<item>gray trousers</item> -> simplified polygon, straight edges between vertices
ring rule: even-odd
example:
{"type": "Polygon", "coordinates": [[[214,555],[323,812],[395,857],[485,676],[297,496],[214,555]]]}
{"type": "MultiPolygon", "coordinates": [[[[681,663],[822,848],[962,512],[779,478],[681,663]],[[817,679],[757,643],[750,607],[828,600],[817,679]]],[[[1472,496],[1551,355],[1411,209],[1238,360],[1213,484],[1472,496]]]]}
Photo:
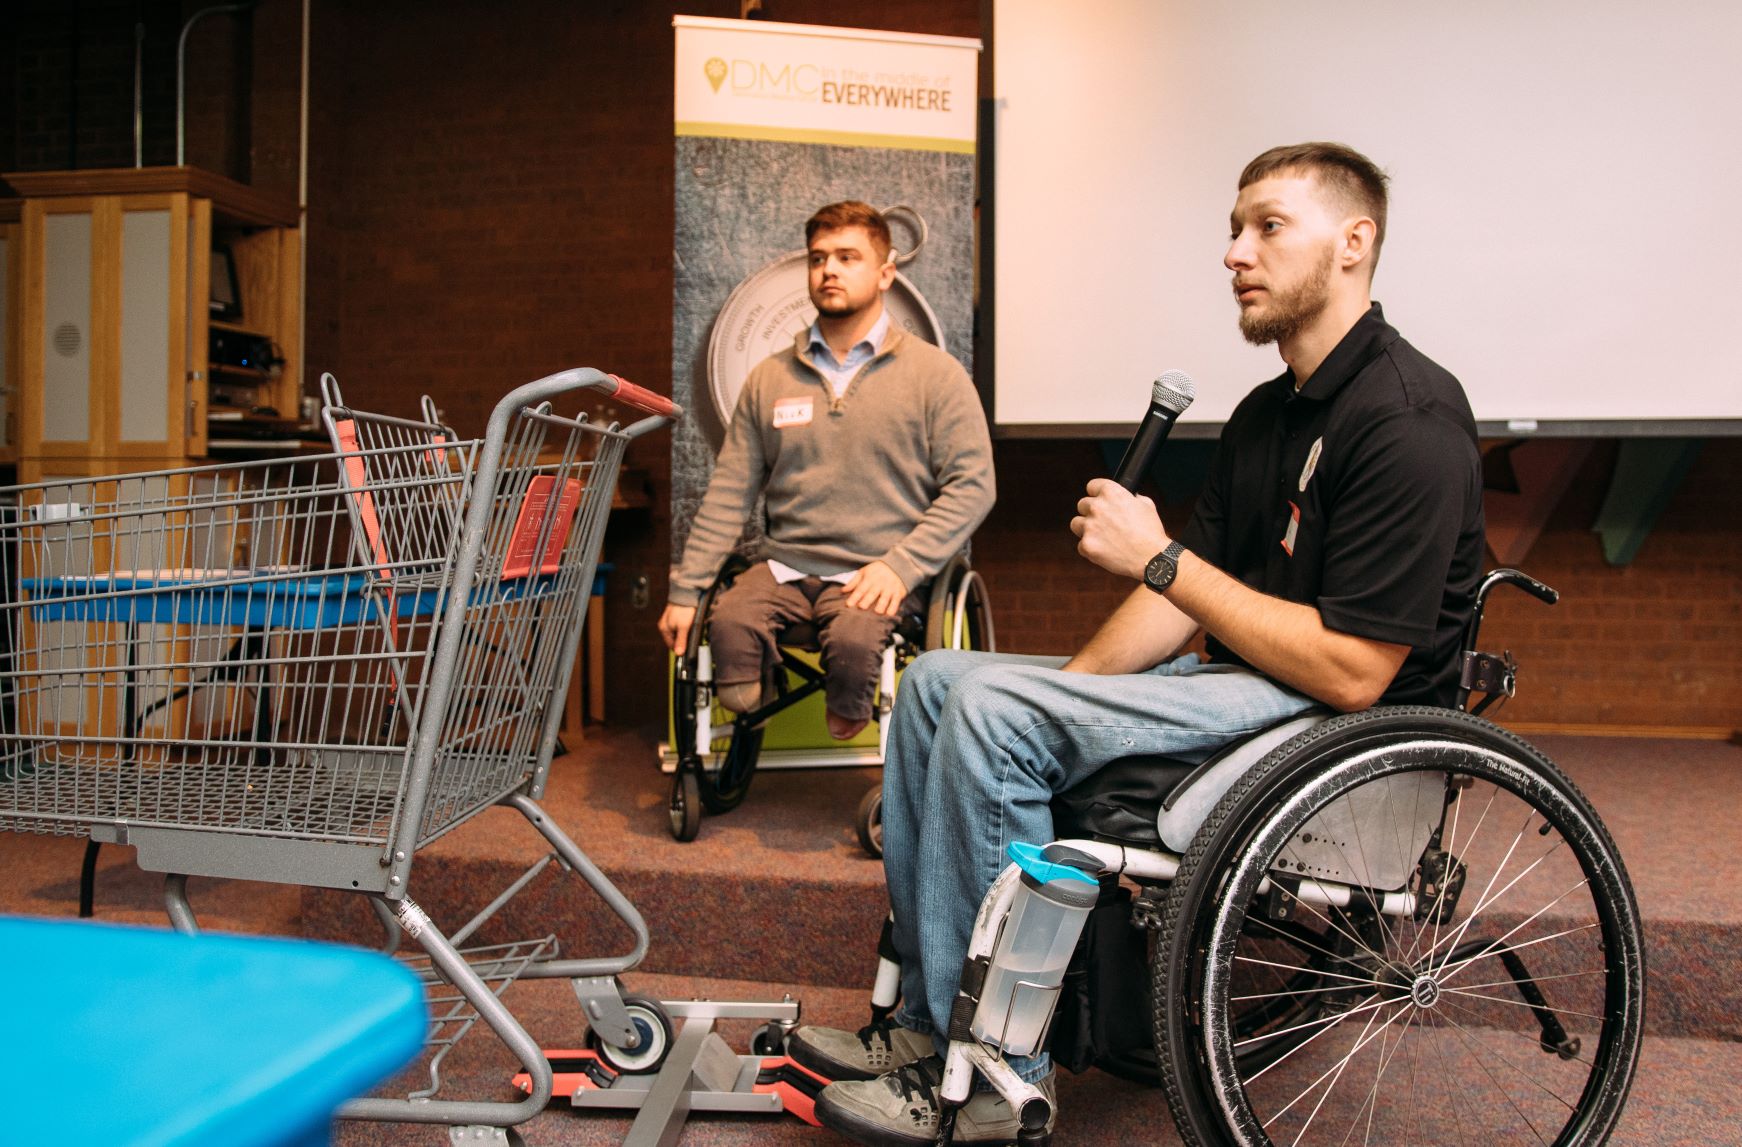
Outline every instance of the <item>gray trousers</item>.
{"type": "MultiPolygon", "coordinates": [[[[724,686],[762,681],[765,690],[779,656],[777,638],[789,626],[805,623],[816,625],[823,669],[827,676],[825,695],[828,711],[849,721],[870,719],[882,650],[898,619],[847,606],[842,586],[812,576],[781,585],[763,561],[746,569],[716,600],[708,625],[716,682],[724,686]]],[[[918,592],[910,593],[901,606],[902,614],[918,611],[924,604],[918,592]]]]}

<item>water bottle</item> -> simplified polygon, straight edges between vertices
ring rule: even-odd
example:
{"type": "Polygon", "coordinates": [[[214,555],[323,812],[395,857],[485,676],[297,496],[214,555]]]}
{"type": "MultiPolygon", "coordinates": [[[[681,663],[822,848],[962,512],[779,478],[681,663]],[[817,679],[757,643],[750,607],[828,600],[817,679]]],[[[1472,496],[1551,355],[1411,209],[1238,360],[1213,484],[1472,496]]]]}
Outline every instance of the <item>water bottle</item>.
{"type": "Polygon", "coordinates": [[[1089,911],[1099,898],[1099,883],[1092,873],[1098,862],[1074,850],[1053,845],[1044,850],[1028,843],[1012,842],[1006,852],[1021,870],[1017,889],[996,945],[970,1030],[978,1040],[998,1044],[1007,1055],[1029,1055],[1037,1049],[1056,1004],[1058,989],[1089,911]]]}

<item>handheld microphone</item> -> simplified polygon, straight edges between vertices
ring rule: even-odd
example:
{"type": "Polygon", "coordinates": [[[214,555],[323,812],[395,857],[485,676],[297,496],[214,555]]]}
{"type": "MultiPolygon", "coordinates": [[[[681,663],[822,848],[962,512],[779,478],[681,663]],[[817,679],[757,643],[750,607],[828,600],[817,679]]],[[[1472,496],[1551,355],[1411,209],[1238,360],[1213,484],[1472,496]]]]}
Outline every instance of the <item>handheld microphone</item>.
{"type": "Polygon", "coordinates": [[[1171,369],[1154,382],[1150,405],[1116,470],[1113,480],[1129,491],[1134,491],[1142,477],[1147,472],[1178,418],[1195,398],[1195,383],[1186,373],[1171,369]]]}

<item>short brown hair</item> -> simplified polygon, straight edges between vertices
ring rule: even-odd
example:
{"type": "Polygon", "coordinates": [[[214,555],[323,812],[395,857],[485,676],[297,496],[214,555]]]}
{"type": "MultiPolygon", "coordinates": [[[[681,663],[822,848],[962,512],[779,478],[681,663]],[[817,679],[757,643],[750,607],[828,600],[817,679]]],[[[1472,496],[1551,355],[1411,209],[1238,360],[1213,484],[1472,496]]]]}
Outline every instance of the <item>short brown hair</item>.
{"type": "Polygon", "coordinates": [[[1241,174],[1238,189],[1242,190],[1252,183],[1285,172],[1309,172],[1346,207],[1373,220],[1375,231],[1370,267],[1375,267],[1385,235],[1388,203],[1388,176],[1368,158],[1345,144],[1316,141],[1273,148],[1252,159],[1241,174]]]}
{"type": "Polygon", "coordinates": [[[805,224],[805,235],[807,247],[818,231],[835,230],[850,227],[864,227],[877,250],[879,261],[887,261],[892,247],[891,232],[883,214],[863,201],[844,201],[821,207],[805,224]]]}

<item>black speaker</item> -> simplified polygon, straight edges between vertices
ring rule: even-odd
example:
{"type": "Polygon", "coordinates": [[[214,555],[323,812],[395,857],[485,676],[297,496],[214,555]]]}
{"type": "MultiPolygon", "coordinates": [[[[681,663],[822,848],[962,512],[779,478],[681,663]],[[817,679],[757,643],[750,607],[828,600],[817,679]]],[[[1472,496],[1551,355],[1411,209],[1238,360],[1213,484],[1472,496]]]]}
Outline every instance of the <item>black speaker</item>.
{"type": "Polygon", "coordinates": [[[208,358],[210,365],[265,372],[282,363],[282,358],[276,354],[271,340],[263,336],[232,331],[213,329],[209,332],[208,358]]]}

